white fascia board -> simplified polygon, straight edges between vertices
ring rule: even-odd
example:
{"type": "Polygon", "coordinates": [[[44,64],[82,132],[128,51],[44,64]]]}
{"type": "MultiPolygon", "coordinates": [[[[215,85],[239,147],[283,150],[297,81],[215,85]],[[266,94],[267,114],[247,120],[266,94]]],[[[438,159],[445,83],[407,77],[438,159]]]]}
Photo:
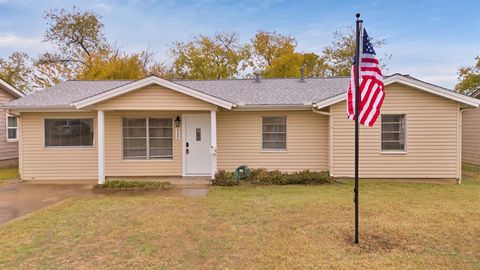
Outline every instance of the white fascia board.
{"type": "MultiPolygon", "coordinates": [[[[439,96],[449,99],[474,107],[480,107],[480,100],[475,98],[463,95],[453,91],[449,90],[427,83],[414,79],[400,75],[392,75],[394,76],[387,77],[384,81],[385,86],[395,83],[399,83],[405,85],[439,96]]],[[[316,103],[315,106],[319,109],[324,108],[339,102],[346,100],[346,93],[341,94],[316,103]]]]}
{"type": "Polygon", "coordinates": [[[314,107],[318,108],[316,109],[321,109],[332,105],[342,101],[346,99],[346,94],[344,93],[338,95],[321,101],[314,104],[314,107]]]}
{"type": "Polygon", "coordinates": [[[398,83],[413,87],[426,92],[446,98],[475,107],[478,107],[480,104],[480,100],[476,99],[472,97],[466,96],[451,90],[444,89],[444,88],[427,83],[411,78],[400,75],[394,75],[389,77],[384,80],[385,86],[394,83],[398,83]]]}
{"type": "Polygon", "coordinates": [[[25,97],[25,94],[16,89],[11,85],[7,83],[7,82],[2,79],[0,79],[0,85],[2,85],[6,91],[13,95],[14,96],[18,98],[23,97],[25,97]]]}
{"type": "Polygon", "coordinates": [[[208,95],[198,91],[155,76],[151,76],[122,86],[121,86],[97,95],[78,101],[72,104],[74,106],[79,109],[110,99],[115,97],[138,89],[149,85],[156,84],[193,97],[204,101],[221,107],[226,109],[230,109],[233,107],[233,103],[208,95]]]}
{"type": "Polygon", "coordinates": [[[0,110],[7,110],[20,113],[21,112],[85,112],[89,110],[77,109],[73,107],[0,107],[0,110]]]}

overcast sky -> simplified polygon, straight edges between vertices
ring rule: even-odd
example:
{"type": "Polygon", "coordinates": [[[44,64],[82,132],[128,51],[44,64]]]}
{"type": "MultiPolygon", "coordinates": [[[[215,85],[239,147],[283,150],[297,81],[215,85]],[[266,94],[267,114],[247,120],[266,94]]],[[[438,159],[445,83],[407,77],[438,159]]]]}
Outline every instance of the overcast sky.
{"type": "Polygon", "coordinates": [[[456,84],[458,66],[473,65],[475,56],[480,54],[480,0],[462,1],[407,0],[399,1],[368,1],[364,0],[348,1],[284,1],[280,0],[222,1],[207,0],[193,1],[165,1],[143,0],[117,1],[113,0],[89,1],[52,0],[48,1],[30,0],[0,0],[0,57],[6,57],[14,51],[22,51],[34,56],[49,49],[42,39],[46,25],[43,17],[44,11],[55,8],[70,8],[74,5],[82,9],[92,10],[102,15],[108,41],[115,42],[128,52],[149,48],[155,52],[158,59],[168,60],[167,50],[174,41],[187,40],[196,34],[213,34],[218,31],[237,31],[242,41],[247,42],[258,29],[273,31],[291,35],[297,38],[299,51],[320,53],[322,48],[332,40],[332,32],[336,30],[344,30],[349,26],[354,26],[355,13],[360,12],[370,35],[376,39],[385,38],[388,44],[376,52],[381,55],[387,53],[393,55],[389,63],[389,74],[398,72],[411,75],[442,86],[451,88],[456,84]]]}

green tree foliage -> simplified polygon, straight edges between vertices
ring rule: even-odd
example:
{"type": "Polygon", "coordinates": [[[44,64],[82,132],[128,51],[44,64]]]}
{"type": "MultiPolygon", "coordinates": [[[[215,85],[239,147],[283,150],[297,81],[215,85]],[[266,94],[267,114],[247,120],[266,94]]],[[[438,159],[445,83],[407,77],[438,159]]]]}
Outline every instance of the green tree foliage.
{"type": "Polygon", "coordinates": [[[194,37],[193,40],[186,42],[175,42],[171,49],[172,54],[174,55],[173,68],[175,77],[183,79],[219,79],[235,77],[241,71],[245,69],[246,65],[245,61],[248,59],[249,55],[248,47],[239,43],[238,34],[231,32],[219,32],[212,37],[201,35],[194,37]]]}
{"type": "Polygon", "coordinates": [[[251,39],[252,57],[250,61],[250,66],[261,72],[263,77],[269,78],[278,77],[298,77],[300,73],[300,68],[305,67],[305,76],[322,76],[324,73],[324,68],[325,66],[322,59],[314,53],[301,53],[296,51],[297,42],[293,37],[282,35],[276,32],[270,32],[261,30],[256,33],[255,37],[251,39]]]}
{"type": "Polygon", "coordinates": [[[476,64],[472,66],[468,66],[459,68],[458,73],[458,82],[456,86],[455,85],[455,90],[461,93],[470,94],[480,89],[480,56],[475,57],[476,64]]]}
{"type": "Polygon", "coordinates": [[[151,60],[152,55],[149,51],[145,51],[128,55],[116,49],[114,50],[103,51],[99,54],[92,53],[86,60],[86,61],[76,76],[77,79],[86,80],[104,80],[127,79],[137,79],[145,77],[147,74],[147,66],[151,60]]]}
{"type": "MultiPolygon", "coordinates": [[[[353,28],[349,28],[346,33],[339,31],[333,32],[334,39],[331,44],[325,47],[322,52],[322,58],[326,66],[326,76],[349,76],[352,63],[355,51],[355,40],[356,42],[355,31],[353,28]]],[[[378,40],[372,39],[371,41],[376,50],[387,43],[384,39],[378,40]]],[[[387,54],[384,58],[380,59],[381,68],[385,72],[387,67],[387,62],[392,56],[387,54]]]]}
{"type": "MultiPolygon", "coordinates": [[[[55,49],[41,54],[38,58],[32,59],[25,54],[16,52],[7,59],[0,59],[0,75],[7,81],[21,90],[47,87],[67,79],[139,79],[151,74],[170,79],[176,78],[185,79],[220,79],[248,76],[246,69],[260,71],[263,77],[298,77],[303,66],[307,77],[349,76],[355,45],[354,31],[350,28],[347,33],[335,32],[333,42],[324,48],[321,55],[311,52],[301,52],[297,50],[297,41],[293,36],[259,30],[248,44],[240,43],[238,34],[230,32],[218,32],[213,36],[199,35],[186,42],[178,41],[173,44],[170,51],[174,57],[171,65],[153,61],[153,54],[148,50],[127,54],[107,41],[103,32],[104,28],[100,15],[90,11],[84,11],[74,8],[69,11],[65,9],[51,10],[44,14],[48,25],[43,39],[55,49]]],[[[466,67],[459,70],[460,82],[458,88],[463,92],[478,76],[478,63],[476,67],[466,67]]],[[[372,42],[377,48],[385,43],[384,39],[372,42]]]]}
{"type": "Polygon", "coordinates": [[[251,62],[251,66],[258,70],[265,72],[267,72],[269,68],[276,64],[275,61],[282,57],[285,57],[284,61],[277,61],[277,64],[281,64],[287,60],[294,60],[293,54],[295,54],[295,49],[297,45],[296,41],[293,37],[289,36],[282,35],[276,32],[271,32],[259,30],[256,34],[251,40],[252,53],[251,62]]]}
{"type": "Polygon", "coordinates": [[[150,66],[150,67],[148,71],[149,75],[153,75],[166,79],[175,79],[175,74],[172,66],[166,65],[165,63],[159,62],[157,62],[150,66]]]}
{"type": "Polygon", "coordinates": [[[14,52],[6,59],[0,58],[0,77],[8,83],[15,87],[17,89],[23,92],[28,92],[32,90],[31,83],[31,78],[33,74],[33,70],[31,64],[31,60],[27,54],[19,52],[14,52]]]}
{"type": "Polygon", "coordinates": [[[326,73],[327,69],[327,66],[324,59],[318,55],[314,53],[305,53],[301,56],[303,56],[303,63],[302,65],[305,69],[305,76],[310,77],[324,77],[328,74],[326,73]]]}
{"type": "Polygon", "coordinates": [[[62,10],[51,10],[44,15],[48,26],[44,38],[44,42],[48,42],[56,48],[56,52],[48,52],[41,55],[34,61],[35,71],[35,83],[40,87],[47,87],[66,79],[87,79],[91,80],[104,79],[138,79],[144,77],[148,74],[148,68],[152,61],[152,53],[146,50],[130,54],[121,51],[108,43],[103,33],[104,27],[100,15],[89,11],[81,11],[74,7],[72,11],[62,10]]]}
{"type": "Polygon", "coordinates": [[[78,74],[90,60],[94,55],[101,55],[111,49],[102,32],[104,27],[101,21],[101,15],[88,11],[81,11],[74,7],[72,11],[68,11],[65,9],[47,11],[44,17],[47,21],[47,29],[45,33],[43,41],[51,44],[56,48],[56,52],[48,52],[39,56],[34,63],[36,70],[35,82],[40,87],[47,87],[59,82],[61,80],[76,78],[78,74]]]}

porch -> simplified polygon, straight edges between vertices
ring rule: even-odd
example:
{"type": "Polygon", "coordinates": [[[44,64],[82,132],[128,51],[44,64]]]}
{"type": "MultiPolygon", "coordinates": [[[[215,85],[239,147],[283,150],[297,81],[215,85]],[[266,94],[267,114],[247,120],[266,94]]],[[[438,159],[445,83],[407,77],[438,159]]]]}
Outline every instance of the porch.
{"type": "Polygon", "coordinates": [[[105,183],[105,179],[125,179],[158,180],[167,181],[176,186],[195,186],[209,185],[217,169],[217,110],[203,111],[163,111],[159,110],[149,111],[125,110],[118,111],[96,110],[97,117],[96,129],[98,176],[97,182],[101,184],[105,183]]]}

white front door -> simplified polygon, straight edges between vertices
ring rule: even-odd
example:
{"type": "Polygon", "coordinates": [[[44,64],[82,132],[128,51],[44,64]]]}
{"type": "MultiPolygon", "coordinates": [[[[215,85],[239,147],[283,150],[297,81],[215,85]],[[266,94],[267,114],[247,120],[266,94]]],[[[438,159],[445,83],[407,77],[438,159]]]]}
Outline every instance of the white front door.
{"type": "Polygon", "coordinates": [[[211,175],[211,161],[212,157],[210,153],[211,141],[210,114],[186,114],[184,117],[185,124],[184,141],[185,171],[186,175],[211,175]]]}

